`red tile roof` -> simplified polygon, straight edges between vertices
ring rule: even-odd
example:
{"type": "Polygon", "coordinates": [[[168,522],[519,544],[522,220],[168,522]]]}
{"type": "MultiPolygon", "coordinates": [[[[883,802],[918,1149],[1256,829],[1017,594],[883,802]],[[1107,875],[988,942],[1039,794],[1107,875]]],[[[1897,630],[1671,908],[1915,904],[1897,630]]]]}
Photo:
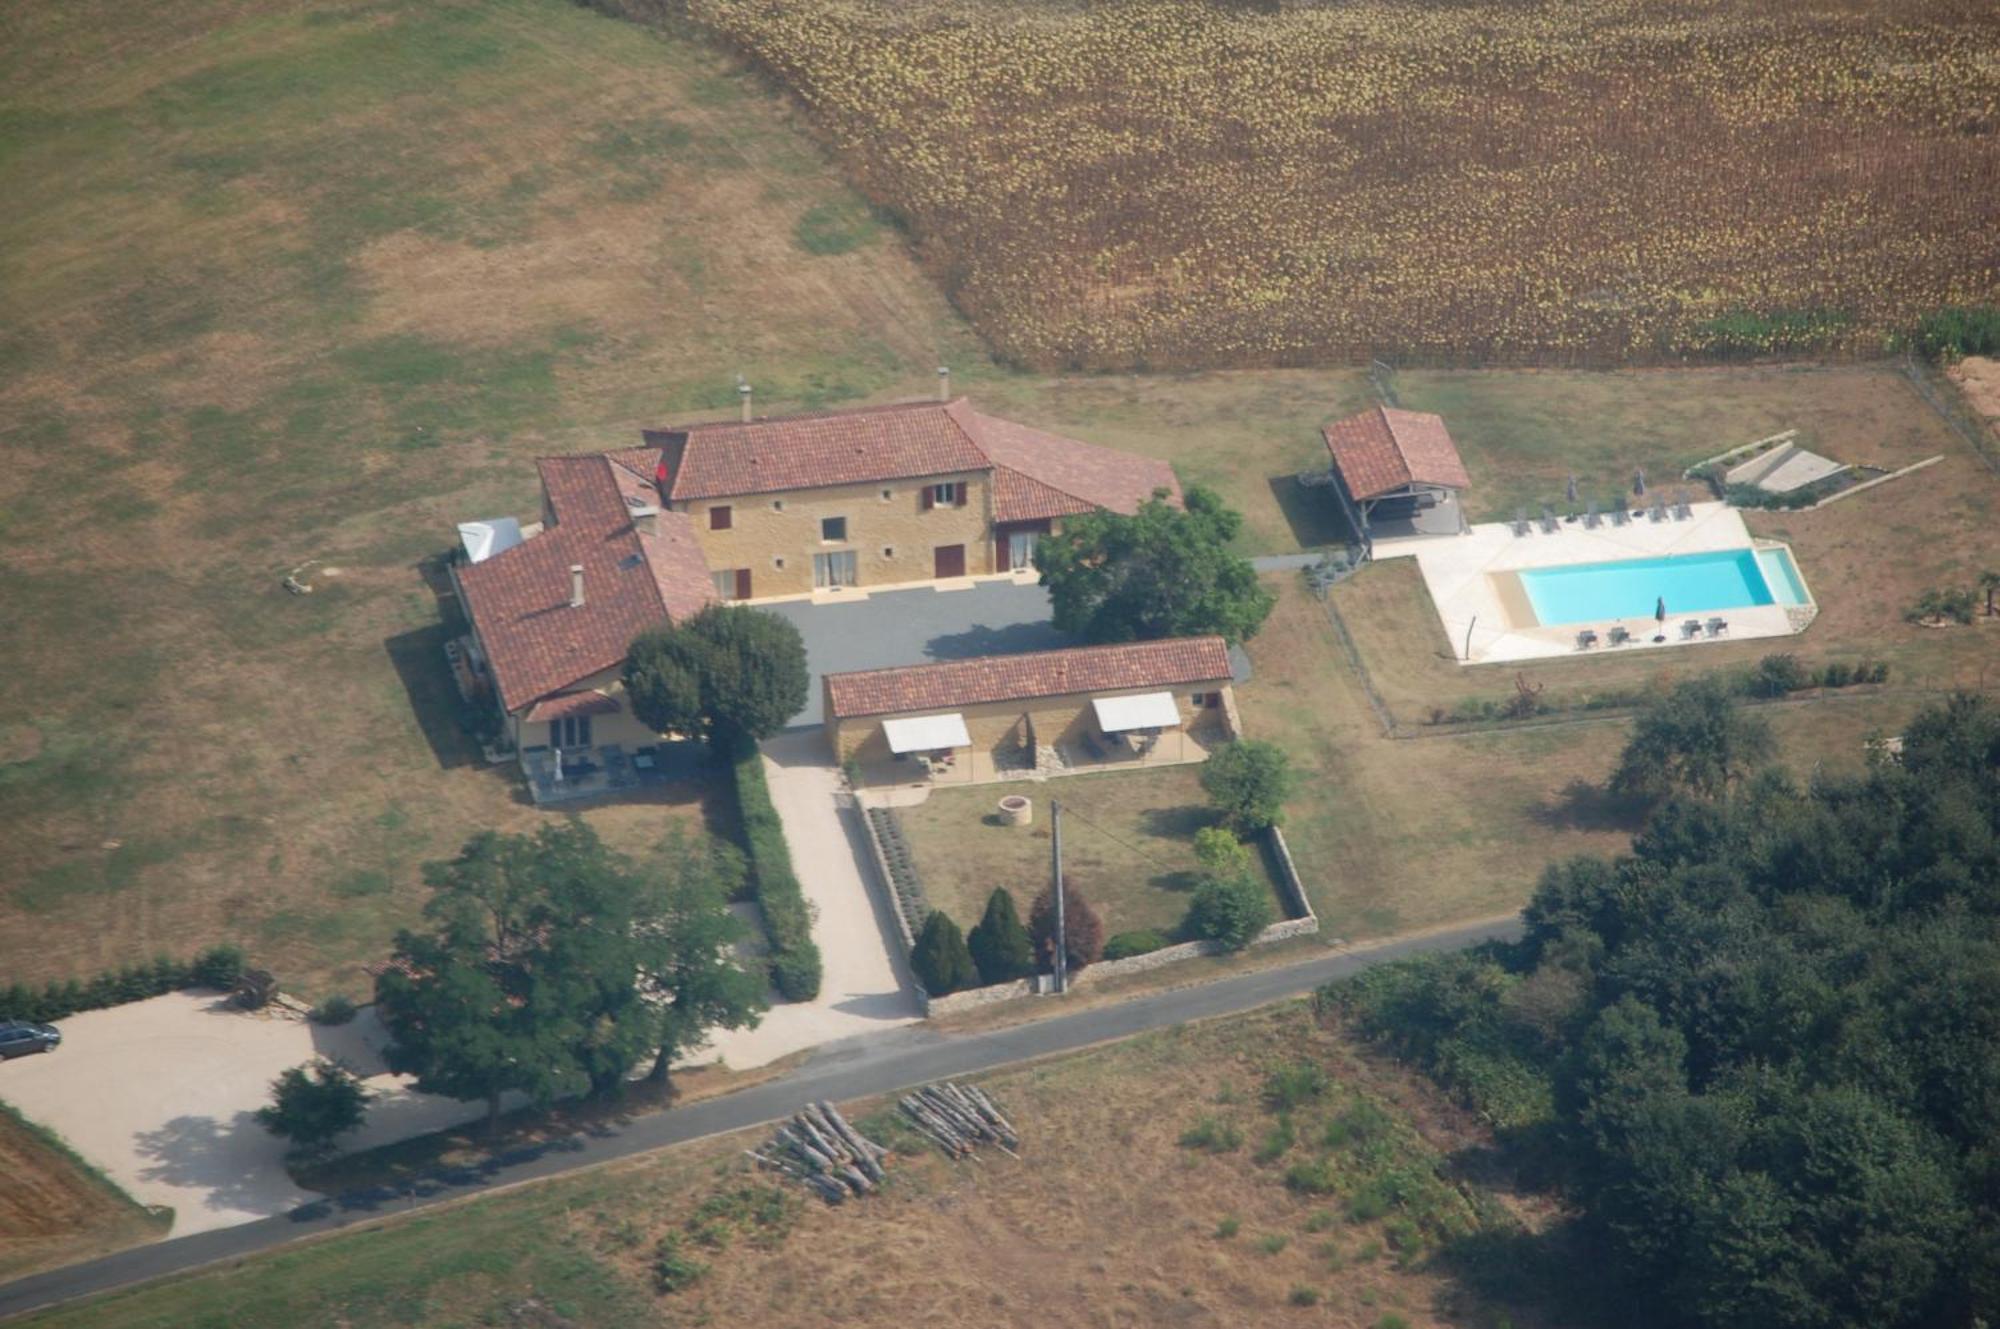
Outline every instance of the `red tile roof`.
{"type": "Polygon", "coordinates": [[[1358,501],[1380,496],[1415,482],[1462,490],[1470,487],[1470,478],[1440,416],[1380,406],[1327,426],[1323,431],[1334,465],[1339,471],[1351,496],[1358,501]]]}
{"type": "Polygon", "coordinates": [[[612,454],[625,465],[650,476],[663,460],[667,468],[669,501],[718,498],[838,485],[992,471],[995,476],[995,521],[1047,518],[1105,508],[1130,514],[1158,488],[1178,497],[1179,486],[1168,463],[1072,440],[981,414],[961,398],[950,402],[916,402],[739,422],[700,424],[645,431],[646,449],[612,454]]]}
{"type": "Polygon", "coordinates": [[[658,512],[651,535],[639,532],[627,496],[650,503],[652,491],[617,460],[601,455],[543,458],[537,465],[556,521],[541,534],[458,573],[467,608],[485,650],[504,707],[510,713],[623,661],[630,640],[642,630],[695,613],[713,599],[712,580],[688,516],[671,512],[658,512]],[[584,567],[584,604],[570,607],[570,567],[584,567]]]}
{"type": "Polygon", "coordinates": [[[529,708],[524,717],[528,722],[541,723],[569,717],[617,713],[622,709],[618,699],[597,691],[559,693],[545,698],[529,708]]]}
{"type": "Polygon", "coordinates": [[[1224,682],[1231,676],[1227,646],[1219,635],[1067,649],[825,675],[828,717],[839,718],[936,710],[969,705],[1063,695],[1224,682]]]}

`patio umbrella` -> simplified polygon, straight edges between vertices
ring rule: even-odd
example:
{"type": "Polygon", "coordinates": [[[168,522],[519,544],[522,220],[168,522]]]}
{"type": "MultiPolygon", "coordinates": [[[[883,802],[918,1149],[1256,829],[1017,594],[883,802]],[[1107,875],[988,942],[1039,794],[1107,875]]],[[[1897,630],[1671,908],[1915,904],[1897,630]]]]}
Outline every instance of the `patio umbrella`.
{"type": "Polygon", "coordinates": [[[1645,480],[1643,468],[1635,469],[1634,489],[1635,495],[1644,496],[1646,492],[1645,480]]]}
{"type": "Polygon", "coordinates": [[[1572,505],[1577,501],[1578,493],[1577,479],[1573,473],[1567,477],[1566,490],[1566,501],[1572,505]]]}
{"type": "Polygon", "coordinates": [[[1657,598],[1655,615],[1656,621],[1659,626],[1659,632],[1655,639],[1657,641],[1665,641],[1664,625],[1667,617],[1667,609],[1663,596],[1657,598]]]}

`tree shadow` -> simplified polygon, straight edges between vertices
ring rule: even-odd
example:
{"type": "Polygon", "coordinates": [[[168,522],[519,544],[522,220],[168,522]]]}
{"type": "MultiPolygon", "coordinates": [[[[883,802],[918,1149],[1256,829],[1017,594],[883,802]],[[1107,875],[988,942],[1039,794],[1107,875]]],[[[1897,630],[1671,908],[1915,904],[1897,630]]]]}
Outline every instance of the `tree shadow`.
{"type": "Polygon", "coordinates": [[[1165,839],[1190,840],[1199,831],[1217,824],[1218,818],[1213,809],[1197,804],[1189,804],[1172,807],[1146,809],[1140,815],[1140,827],[1145,834],[1165,839]]]}
{"type": "Polygon", "coordinates": [[[1330,487],[1302,487],[1293,474],[1268,478],[1267,485],[1299,548],[1312,549],[1328,546],[1345,546],[1359,541],[1359,534],[1353,531],[1330,487]]]}
{"type": "Polygon", "coordinates": [[[1638,832],[1646,820],[1647,805],[1644,801],[1610,793],[1604,787],[1579,779],[1574,779],[1564,786],[1556,798],[1543,800],[1530,810],[1530,815],[1543,826],[1553,829],[1638,832]]]}
{"type": "Polygon", "coordinates": [[[144,1180],[205,1192],[204,1207],[270,1214],[282,1213],[297,1197],[280,1163],[284,1146],[261,1127],[252,1111],[240,1111],[224,1121],[208,1116],[182,1115],[134,1136],[135,1153],[147,1161],[138,1174],[144,1180]]]}

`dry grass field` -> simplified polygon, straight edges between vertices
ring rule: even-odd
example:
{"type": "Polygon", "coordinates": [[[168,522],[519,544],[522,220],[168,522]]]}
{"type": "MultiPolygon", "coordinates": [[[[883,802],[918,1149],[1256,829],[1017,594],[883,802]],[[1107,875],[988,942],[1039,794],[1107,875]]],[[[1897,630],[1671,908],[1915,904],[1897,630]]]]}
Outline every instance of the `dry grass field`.
{"type": "Polygon", "coordinates": [[[24,1124],[0,1103],[0,1281],[102,1254],[159,1235],[164,1225],[70,1155],[24,1124]]]}
{"type": "MultiPolygon", "coordinates": [[[[1195,766],[1094,774],[1041,785],[1010,785],[937,790],[923,803],[899,811],[931,907],[943,911],[966,931],[979,922],[993,888],[1008,888],[1024,921],[1034,897],[1048,884],[1051,856],[1049,798],[1059,799],[1065,808],[1064,865],[1066,882],[1098,911],[1107,935],[1144,928],[1171,934],[1185,915],[1199,867],[1193,853],[1193,833],[1214,822],[1195,766]],[[1036,800],[1035,821],[1025,828],[1001,824],[993,805],[1008,792],[1025,792],[1036,800]]],[[[1272,884],[1273,917],[1284,917],[1272,884]]]]}
{"type": "MultiPolygon", "coordinates": [[[[689,0],[682,8],[761,63],[798,96],[871,198],[902,215],[952,298],[1007,359],[1038,367],[1158,368],[1357,361],[1386,352],[1434,362],[1622,363],[1823,348],[1870,354],[1936,306],[1992,300],[2000,285],[2000,25],[1982,0],[1788,0],[1748,7],[1725,0],[1440,5],[1423,0],[1272,3],[1160,0],[1084,5],[1058,0],[689,0]]],[[[607,8],[644,15],[668,8],[658,0],[597,0],[607,8]]]]}
{"type": "MultiPolygon", "coordinates": [[[[1504,1231],[1548,1217],[1530,1202],[1468,1182],[1453,1160],[1484,1142],[1481,1132],[1407,1073],[1370,1060],[1296,1004],[1222,1022],[1169,1031],[981,1080],[1025,1135],[1022,1157],[953,1165],[913,1141],[883,1196],[837,1209],[797,1201],[765,1223],[691,1220],[704,1203],[747,1182],[738,1151],[758,1133],[716,1139],[619,1166],[376,1227],[25,1320],[38,1329],[204,1329],[282,1323],[297,1329],[384,1329],[391,1324],[514,1325],[567,1329],[699,1324],[983,1326],[1102,1325],[1436,1327],[1547,1324],[1529,1308],[1489,1306],[1451,1276],[1454,1235],[1504,1231]],[[1279,1147],[1277,1115],[1261,1100],[1271,1069],[1306,1061],[1323,1068],[1329,1083],[1292,1109],[1292,1141],[1279,1147]],[[650,1266],[659,1239],[672,1233],[708,1273],[682,1292],[656,1296],[650,1266]],[[1327,1194],[1295,1194],[1283,1181],[1288,1168],[1322,1160],[1327,1194]],[[1181,1143],[1206,1121],[1231,1149],[1181,1143]],[[1378,1209],[1372,1197],[1387,1192],[1403,1198],[1378,1209]]],[[[900,1150],[904,1137],[876,1126],[900,1150]]]]}
{"type": "MultiPolygon", "coordinates": [[[[452,4],[170,0],[138,7],[91,1],[8,6],[0,25],[0,488],[0,589],[13,627],[0,641],[0,975],[36,981],[234,939],[306,994],[366,986],[359,972],[421,902],[416,869],[480,828],[535,825],[507,768],[484,769],[456,732],[435,580],[422,567],[464,518],[533,510],[535,454],[629,443],[637,425],[730,404],[739,368],[773,399],[797,404],[923,390],[940,356],[977,371],[973,343],[909,258],[790,125],[782,102],[697,48],[552,0],[452,4]],[[279,579],[309,559],[310,597],[285,595],[279,579]]],[[[623,848],[652,846],[671,819],[698,819],[701,791],[677,788],[648,803],[588,814],[623,848]]]]}

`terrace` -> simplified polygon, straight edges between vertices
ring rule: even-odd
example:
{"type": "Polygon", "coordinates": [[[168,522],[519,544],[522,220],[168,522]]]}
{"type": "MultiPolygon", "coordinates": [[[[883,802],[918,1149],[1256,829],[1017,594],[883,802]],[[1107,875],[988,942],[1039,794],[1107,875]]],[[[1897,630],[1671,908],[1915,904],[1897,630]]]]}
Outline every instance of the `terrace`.
{"type": "Polygon", "coordinates": [[[1753,538],[1738,511],[1723,503],[1699,503],[1675,513],[1639,512],[1620,523],[1601,516],[1594,525],[1574,516],[1550,523],[1490,523],[1473,526],[1464,536],[1377,546],[1377,559],[1408,557],[1416,561],[1457,659],[1464,664],[1544,659],[1577,653],[1583,632],[1596,634],[1591,648],[1633,650],[1717,640],[1789,636],[1803,630],[1818,612],[1801,579],[1797,588],[1764,586],[1766,560],[1791,559],[1784,543],[1753,538]],[[1598,603],[1617,602],[1618,608],[1575,618],[1536,604],[1536,573],[1588,565],[1604,577],[1620,577],[1623,593],[1590,598],[1598,603]],[[1688,556],[1756,551],[1739,604],[1702,598],[1690,581],[1695,567],[1715,560],[1678,561],[1688,556]],[[1620,564],[1632,564],[1629,575],[1620,576],[1620,564]]]}

